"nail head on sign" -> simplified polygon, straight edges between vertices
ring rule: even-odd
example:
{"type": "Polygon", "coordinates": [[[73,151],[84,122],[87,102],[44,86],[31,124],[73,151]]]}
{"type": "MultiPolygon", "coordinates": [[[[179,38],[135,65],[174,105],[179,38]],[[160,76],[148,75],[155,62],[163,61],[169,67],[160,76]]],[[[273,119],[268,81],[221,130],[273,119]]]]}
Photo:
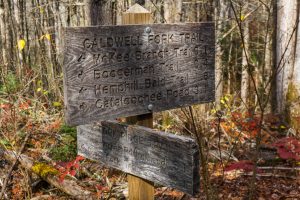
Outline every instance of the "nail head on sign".
{"type": "Polygon", "coordinates": [[[148,105],[148,110],[151,111],[153,110],[153,105],[151,104],[148,105]]]}
{"type": "Polygon", "coordinates": [[[145,30],[146,33],[150,33],[151,32],[151,28],[150,27],[146,27],[145,30]]]}

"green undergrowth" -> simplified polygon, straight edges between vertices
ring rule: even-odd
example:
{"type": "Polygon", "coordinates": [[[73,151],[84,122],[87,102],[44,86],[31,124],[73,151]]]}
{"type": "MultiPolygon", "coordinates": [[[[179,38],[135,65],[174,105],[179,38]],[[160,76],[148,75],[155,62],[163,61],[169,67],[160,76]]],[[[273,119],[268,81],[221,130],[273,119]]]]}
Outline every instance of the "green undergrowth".
{"type": "Polygon", "coordinates": [[[11,72],[9,72],[5,78],[4,78],[2,82],[0,82],[0,94],[14,93],[15,92],[20,88],[20,83],[15,75],[11,72]]]}
{"type": "Polygon", "coordinates": [[[59,135],[56,143],[50,150],[50,155],[54,161],[67,161],[75,159],[75,158],[77,154],[77,139],[76,128],[65,125],[62,125],[60,128],[59,135]]]}

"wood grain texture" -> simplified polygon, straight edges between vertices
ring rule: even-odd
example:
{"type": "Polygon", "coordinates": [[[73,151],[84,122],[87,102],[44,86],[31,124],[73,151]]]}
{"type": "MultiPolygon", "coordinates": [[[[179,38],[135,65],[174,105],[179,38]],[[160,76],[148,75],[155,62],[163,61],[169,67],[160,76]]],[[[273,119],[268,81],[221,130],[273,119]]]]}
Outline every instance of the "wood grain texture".
{"type": "MultiPolygon", "coordinates": [[[[128,187],[128,196],[129,200],[154,200],[154,194],[155,190],[154,187],[154,183],[127,173],[128,187]]],[[[151,13],[140,5],[139,4],[135,4],[128,9],[122,16],[122,25],[135,24],[151,24],[151,13]]],[[[149,128],[153,128],[153,114],[151,113],[135,116],[127,117],[126,120],[127,124],[144,126],[149,128]]]]}
{"type": "Polygon", "coordinates": [[[144,200],[142,199],[149,200],[154,200],[154,192],[155,194],[154,186],[153,182],[149,181],[146,180],[130,174],[127,174],[128,186],[128,190],[129,200],[144,200]]]}
{"type": "Polygon", "coordinates": [[[107,121],[94,125],[84,125],[78,126],[78,153],[83,156],[100,162],[106,165],[162,185],[178,189],[189,194],[194,195],[198,193],[200,188],[199,161],[199,153],[197,144],[193,139],[172,134],[158,131],[152,129],[139,126],[126,125],[115,122],[107,121]]]}
{"type": "Polygon", "coordinates": [[[87,124],[96,121],[143,114],[196,104],[214,101],[215,89],[214,61],[215,55],[214,23],[191,23],[189,24],[163,24],[108,26],[65,28],[64,76],[64,90],[66,114],[66,122],[71,125],[87,124]]]}
{"type": "MultiPolygon", "coordinates": [[[[142,199],[149,200],[154,200],[154,195],[155,191],[153,182],[152,182],[130,174],[127,174],[128,185],[128,189],[129,199],[132,200],[144,200],[142,199]]],[[[127,124],[143,126],[149,128],[153,128],[153,115],[154,114],[150,113],[149,114],[145,114],[141,115],[128,117],[126,118],[126,122],[127,124]]]]}

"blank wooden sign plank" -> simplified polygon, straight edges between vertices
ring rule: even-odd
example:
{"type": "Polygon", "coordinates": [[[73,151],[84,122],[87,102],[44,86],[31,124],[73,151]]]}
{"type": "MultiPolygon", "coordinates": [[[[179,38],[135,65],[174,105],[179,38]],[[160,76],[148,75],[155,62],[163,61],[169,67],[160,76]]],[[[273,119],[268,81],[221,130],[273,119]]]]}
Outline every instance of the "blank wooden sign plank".
{"type": "Polygon", "coordinates": [[[163,24],[108,26],[65,28],[64,70],[64,92],[67,124],[76,125],[92,123],[93,121],[104,120],[143,114],[196,104],[214,101],[215,89],[215,75],[214,71],[215,49],[214,23],[190,23],[186,24],[163,24]]]}
{"type": "Polygon", "coordinates": [[[164,132],[156,131],[152,129],[139,126],[126,125],[115,122],[106,122],[96,125],[84,125],[78,126],[78,154],[93,160],[98,161],[106,165],[162,185],[178,189],[189,194],[194,195],[198,193],[200,186],[199,163],[199,153],[197,144],[193,139],[164,132]]]}

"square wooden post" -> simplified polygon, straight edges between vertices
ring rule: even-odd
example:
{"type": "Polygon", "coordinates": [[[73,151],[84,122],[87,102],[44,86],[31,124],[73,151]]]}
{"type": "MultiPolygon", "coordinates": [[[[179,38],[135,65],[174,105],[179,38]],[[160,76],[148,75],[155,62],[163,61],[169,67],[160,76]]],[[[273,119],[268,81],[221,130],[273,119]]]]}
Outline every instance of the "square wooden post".
{"type": "MultiPolygon", "coordinates": [[[[128,174],[127,178],[128,180],[128,184],[129,200],[153,200],[154,198],[154,184],[151,182],[132,175],[128,174]]],[[[132,24],[150,24],[152,20],[151,19],[151,13],[147,10],[138,4],[135,4],[124,13],[123,12],[122,19],[122,23],[123,25],[132,24]]],[[[126,122],[129,124],[135,124],[151,128],[153,128],[153,117],[152,113],[148,114],[140,115],[126,118],[126,122]]]]}

